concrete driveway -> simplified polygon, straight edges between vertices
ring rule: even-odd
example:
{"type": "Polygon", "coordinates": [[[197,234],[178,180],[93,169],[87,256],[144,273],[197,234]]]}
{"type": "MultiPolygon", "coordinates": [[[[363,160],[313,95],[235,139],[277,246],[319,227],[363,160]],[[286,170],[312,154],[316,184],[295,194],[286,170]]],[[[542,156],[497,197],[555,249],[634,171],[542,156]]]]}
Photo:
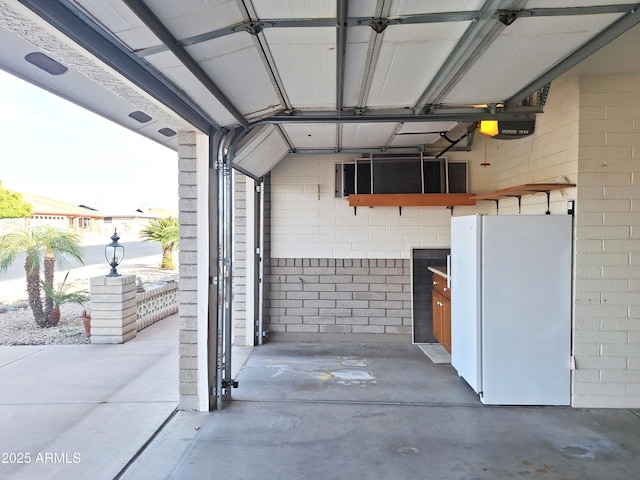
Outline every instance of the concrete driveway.
{"type": "Polygon", "coordinates": [[[0,352],[0,479],[57,479],[66,478],[99,480],[115,478],[175,412],[178,401],[178,314],[161,321],[140,332],[134,340],[122,345],[1,346],[0,352]]]}

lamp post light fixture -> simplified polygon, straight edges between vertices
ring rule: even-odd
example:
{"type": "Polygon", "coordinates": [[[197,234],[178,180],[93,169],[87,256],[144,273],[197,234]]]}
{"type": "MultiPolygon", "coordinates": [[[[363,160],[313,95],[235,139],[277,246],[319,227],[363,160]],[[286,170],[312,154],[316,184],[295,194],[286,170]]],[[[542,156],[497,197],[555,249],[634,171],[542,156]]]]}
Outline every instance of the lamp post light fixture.
{"type": "Polygon", "coordinates": [[[111,270],[107,277],[116,277],[121,275],[117,271],[116,267],[121,263],[124,256],[124,246],[118,243],[118,240],[121,238],[117,235],[117,231],[118,230],[114,229],[114,233],[111,237],[112,242],[105,246],[105,256],[108,263],[111,267],[111,270]]]}

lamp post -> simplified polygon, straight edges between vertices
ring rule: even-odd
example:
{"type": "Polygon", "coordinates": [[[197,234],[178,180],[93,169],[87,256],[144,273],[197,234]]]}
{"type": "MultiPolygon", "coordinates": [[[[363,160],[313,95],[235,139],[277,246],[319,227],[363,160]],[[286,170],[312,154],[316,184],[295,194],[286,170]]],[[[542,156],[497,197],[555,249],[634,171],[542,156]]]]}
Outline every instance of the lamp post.
{"type": "Polygon", "coordinates": [[[105,246],[105,256],[108,263],[111,267],[111,270],[107,277],[116,277],[121,275],[117,271],[116,267],[120,264],[124,256],[124,246],[118,243],[118,240],[121,238],[117,235],[117,231],[118,230],[114,229],[114,233],[111,237],[112,242],[105,246]]]}

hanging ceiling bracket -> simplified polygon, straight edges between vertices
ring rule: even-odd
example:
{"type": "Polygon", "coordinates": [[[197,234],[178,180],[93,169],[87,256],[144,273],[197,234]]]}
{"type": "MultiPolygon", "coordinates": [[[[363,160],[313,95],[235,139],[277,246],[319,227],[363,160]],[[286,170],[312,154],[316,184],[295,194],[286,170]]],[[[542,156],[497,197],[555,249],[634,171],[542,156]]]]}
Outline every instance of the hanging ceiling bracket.
{"type": "Polygon", "coordinates": [[[517,11],[504,10],[498,12],[498,19],[502,24],[506,26],[510,26],[519,16],[521,12],[517,11]]]}
{"type": "Polygon", "coordinates": [[[377,19],[372,19],[370,25],[373,30],[377,33],[380,34],[385,30],[389,23],[388,19],[382,18],[375,18],[377,19]]]}
{"type": "Polygon", "coordinates": [[[265,25],[261,22],[250,21],[243,23],[244,30],[248,33],[252,35],[256,36],[263,30],[264,26],[265,25]]]}

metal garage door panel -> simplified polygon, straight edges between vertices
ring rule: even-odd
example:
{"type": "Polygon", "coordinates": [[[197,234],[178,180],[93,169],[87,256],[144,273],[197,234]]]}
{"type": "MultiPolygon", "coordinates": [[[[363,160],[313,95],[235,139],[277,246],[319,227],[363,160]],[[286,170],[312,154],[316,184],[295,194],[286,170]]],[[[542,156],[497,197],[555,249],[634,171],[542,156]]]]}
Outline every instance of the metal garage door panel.
{"type": "Polygon", "coordinates": [[[276,1],[270,0],[253,0],[252,3],[257,14],[261,18],[279,19],[296,18],[336,18],[336,2],[329,1],[307,0],[280,0],[276,1]]]}
{"type": "Polygon", "coordinates": [[[280,111],[284,108],[280,102],[267,71],[264,67],[258,51],[251,36],[244,33],[238,33],[191,46],[186,49],[213,81],[249,120],[255,120],[280,111]]]}
{"type": "Polygon", "coordinates": [[[176,38],[183,39],[233,25],[243,21],[237,0],[181,0],[177,2],[173,0],[146,0],[144,1],[169,29],[176,38]]]}
{"type": "Polygon", "coordinates": [[[298,149],[311,148],[335,148],[337,134],[336,125],[327,123],[325,124],[291,124],[282,127],[288,137],[291,141],[294,147],[298,149]]]}
{"type": "Polygon", "coordinates": [[[335,108],[336,100],[336,51],[335,47],[336,37],[335,28],[320,27],[306,28],[280,28],[264,29],[264,35],[267,40],[289,99],[293,107],[303,109],[316,108],[335,108]]]}
{"type": "Polygon", "coordinates": [[[215,121],[220,125],[225,126],[237,124],[237,121],[215,97],[190,73],[188,69],[178,62],[174,55],[168,51],[148,56],[147,61],[181,89],[190,98],[197,104],[215,121]]]}
{"type": "Polygon", "coordinates": [[[583,44],[589,40],[621,15],[616,13],[605,15],[573,16],[534,18],[519,18],[500,35],[471,68],[468,73],[445,97],[441,102],[451,104],[463,104],[477,102],[479,98],[489,102],[500,102],[507,99],[583,44]]]}
{"type": "Polygon", "coordinates": [[[234,165],[238,166],[241,170],[254,176],[260,178],[272,169],[289,151],[289,146],[277,126],[271,125],[255,128],[241,144],[233,161],[234,165]]]}
{"type": "Polygon", "coordinates": [[[394,0],[391,5],[390,15],[405,15],[419,13],[454,12],[473,11],[479,10],[485,0],[431,0],[427,1],[421,0],[394,0]]]}
{"type": "Polygon", "coordinates": [[[394,123],[386,123],[382,124],[344,124],[343,128],[342,143],[344,148],[374,148],[386,143],[393,133],[397,125],[394,123]]]}
{"type": "Polygon", "coordinates": [[[413,106],[420,97],[447,58],[470,23],[470,22],[455,22],[437,23],[426,25],[407,25],[387,27],[366,105],[374,107],[392,106],[396,107],[413,106]]]}

